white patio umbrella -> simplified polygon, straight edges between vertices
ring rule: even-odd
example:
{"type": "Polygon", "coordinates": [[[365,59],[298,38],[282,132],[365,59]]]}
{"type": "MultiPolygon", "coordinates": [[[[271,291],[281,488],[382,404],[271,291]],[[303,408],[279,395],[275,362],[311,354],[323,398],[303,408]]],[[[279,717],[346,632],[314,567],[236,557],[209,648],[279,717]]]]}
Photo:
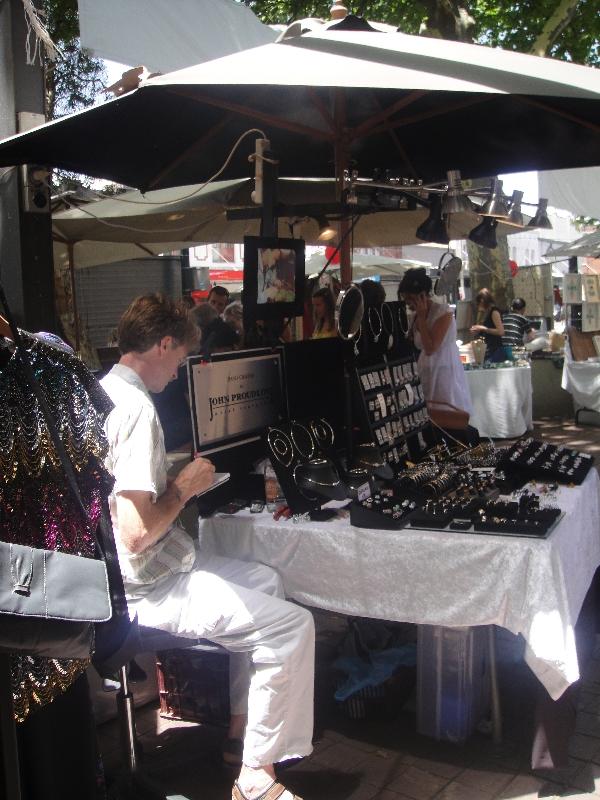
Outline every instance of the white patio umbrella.
{"type": "MultiPolygon", "coordinates": [[[[223,164],[241,133],[257,126],[267,135],[279,159],[279,175],[332,177],[347,165],[368,176],[374,168],[384,168],[429,182],[445,180],[447,169],[458,169],[467,178],[517,171],[597,165],[600,161],[600,85],[597,69],[487,47],[372,30],[344,30],[345,20],[328,28],[298,35],[148,80],[143,86],[127,95],[0,142],[0,167],[21,163],[43,163],[106,178],[143,189],[167,187],[205,180],[223,164]]],[[[248,147],[240,147],[228,162],[221,178],[248,176],[248,147]]]]}

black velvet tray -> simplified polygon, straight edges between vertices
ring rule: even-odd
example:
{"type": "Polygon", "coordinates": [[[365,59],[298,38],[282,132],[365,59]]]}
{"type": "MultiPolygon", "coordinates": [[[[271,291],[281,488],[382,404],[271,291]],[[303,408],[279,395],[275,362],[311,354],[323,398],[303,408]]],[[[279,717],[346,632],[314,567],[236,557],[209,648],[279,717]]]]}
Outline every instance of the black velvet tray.
{"type": "Polygon", "coordinates": [[[409,513],[397,519],[393,519],[392,514],[383,514],[380,510],[367,509],[360,502],[353,501],[350,507],[350,521],[352,526],[361,528],[389,530],[399,530],[406,526],[411,513],[409,513]]]}

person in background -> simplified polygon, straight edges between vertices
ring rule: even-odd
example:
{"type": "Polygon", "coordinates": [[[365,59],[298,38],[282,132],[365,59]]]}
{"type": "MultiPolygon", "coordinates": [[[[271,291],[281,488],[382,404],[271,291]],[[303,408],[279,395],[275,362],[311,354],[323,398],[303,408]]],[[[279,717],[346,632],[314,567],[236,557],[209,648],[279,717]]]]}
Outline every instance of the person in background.
{"type": "Polygon", "coordinates": [[[489,289],[485,288],[478,292],[475,299],[478,313],[483,319],[481,323],[473,325],[470,329],[471,333],[483,336],[486,343],[485,361],[492,363],[503,362],[506,357],[502,339],[505,332],[500,309],[495,304],[495,300],[489,289]]]}
{"type": "Polygon", "coordinates": [[[526,306],[525,300],[521,298],[515,298],[511,305],[511,311],[505,314],[502,319],[504,330],[504,335],[502,341],[505,348],[522,347],[525,341],[532,338],[531,334],[534,328],[530,321],[524,314],[526,306]]]}
{"type": "Polygon", "coordinates": [[[379,281],[375,281],[371,279],[365,279],[360,282],[359,286],[364,298],[365,309],[369,307],[375,307],[379,308],[385,301],[386,297],[384,286],[379,281]]]}
{"type": "Polygon", "coordinates": [[[208,296],[207,301],[216,311],[219,316],[222,315],[229,302],[229,291],[223,286],[216,285],[211,288],[208,296]]]}
{"type": "Polygon", "coordinates": [[[326,338],[336,337],[335,314],[335,300],[332,291],[328,288],[320,288],[312,296],[313,313],[315,322],[311,339],[326,338]]]}
{"type": "Polygon", "coordinates": [[[398,288],[398,298],[403,301],[414,314],[411,330],[415,346],[420,350],[417,366],[426,402],[443,406],[447,406],[470,415],[472,410],[471,399],[463,366],[461,362],[456,341],[457,336],[454,316],[447,304],[434,302],[431,295],[432,283],[424,268],[411,268],[405,272],[398,288]]]}
{"type": "Polygon", "coordinates": [[[237,301],[233,301],[227,305],[223,313],[223,319],[236,333],[238,337],[237,347],[243,346],[244,340],[243,313],[243,307],[241,302],[237,301]]]}
{"type": "Polygon", "coordinates": [[[188,502],[212,485],[215,468],[209,460],[197,457],[186,464],[176,477],[169,481],[162,429],[147,391],[159,392],[176,377],[178,366],[197,345],[197,329],[184,305],[159,294],[137,297],[125,312],[118,326],[120,361],[100,382],[115,406],[106,419],[105,428],[109,448],[105,466],[115,479],[109,505],[129,612],[137,615],[140,624],[192,639],[206,638],[230,651],[231,722],[223,754],[229,764],[236,760],[241,769],[232,789],[232,800],[251,800],[268,797],[277,800],[292,800],[296,796],[276,782],[274,764],[307,755],[312,751],[314,663],[314,622],[309,610],[285,601],[279,573],[261,563],[237,561],[203,552],[178,524],[178,517],[188,502]]]}

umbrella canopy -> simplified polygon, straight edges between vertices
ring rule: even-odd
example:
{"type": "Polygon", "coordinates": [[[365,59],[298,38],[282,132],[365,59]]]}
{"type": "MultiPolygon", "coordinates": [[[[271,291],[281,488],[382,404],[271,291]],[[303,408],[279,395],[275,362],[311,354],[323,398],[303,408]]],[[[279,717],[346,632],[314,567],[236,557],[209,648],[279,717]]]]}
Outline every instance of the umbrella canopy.
{"type": "MultiPolygon", "coordinates": [[[[466,178],[507,172],[595,165],[600,163],[600,80],[592,68],[487,47],[372,30],[348,31],[338,25],[298,35],[148,80],[142,87],[122,97],[0,142],[0,167],[20,163],[42,163],[105,178],[143,189],[169,187],[208,179],[226,159],[239,136],[253,126],[264,131],[279,159],[279,175],[329,177],[348,165],[365,175],[380,167],[430,182],[445,180],[447,169],[459,169],[466,178]]],[[[248,147],[240,147],[231,158],[221,177],[248,176],[248,147]]]]}
{"type": "Polygon", "coordinates": [[[543,256],[547,258],[593,257],[600,257],[600,232],[596,231],[588,234],[572,242],[554,247],[551,247],[543,256]]]}
{"type": "MultiPolygon", "coordinates": [[[[227,211],[258,207],[251,202],[252,179],[214,182],[204,187],[196,185],[152,191],[144,194],[134,191],[52,214],[55,263],[83,267],[157,254],[200,244],[219,242],[233,243],[242,242],[245,235],[259,235],[259,219],[227,219],[227,211]]],[[[279,218],[279,235],[285,237],[294,236],[305,240],[309,244],[318,244],[319,227],[316,218],[306,215],[306,209],[335,208],[335,180],[279,179],[278,184],[278,197],[286,213],[279,218]],[[293,209],[301,209],[303,214],[294,214],[293,209]]],[[[397,210],[366,214],[359,219],[353,231],[353,244],[357,248],[393,246],[420,242],[414,232],[427,216],[428,210],[421,208],[414,210],[397,210]]],[[[447,226],[451,239],[463,239],[479,221],[477,213],[450,214],[447,226]]],[[[507,234],[517,232],[516,228],[500,224],[497,231],[507,234]]]]}
{"type": "MultiPolygon", "coordinates": [[[[354,253],[352,258],[353,264],[353,278],[358,280],[375,276],[396,276],[399,280],[407,269],[418,267],[431,268],[431,263],[413,259],[395,258],[372,254],[360,254],[354,253]]],[[[306,260],[305,271],[307,275],[320,273],[327,262],[327,258],[325,254],[316,253],[306,260]]]]}

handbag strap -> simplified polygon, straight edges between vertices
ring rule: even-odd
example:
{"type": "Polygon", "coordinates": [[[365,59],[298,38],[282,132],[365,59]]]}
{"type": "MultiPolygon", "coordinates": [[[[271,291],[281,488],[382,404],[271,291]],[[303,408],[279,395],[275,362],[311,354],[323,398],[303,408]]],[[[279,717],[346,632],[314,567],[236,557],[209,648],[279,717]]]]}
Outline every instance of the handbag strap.
{"type": "Polygon", "coordinates": [[[83,501],[72,464],[62,441],[45,397],[39,384],[34,375],[32,367],[26,353],[26,349],[9,307],[2,284],[0,282],[0,298],[13,339],[16,346],[16,354],[19,359],[27,383],[34,394],[42,410],[52,440],[59,457],[73,495],[82,513],[99,554],[104,558],[104,550],[101,546],[95,531],[89,524],[89,516],[83,501]]]}

